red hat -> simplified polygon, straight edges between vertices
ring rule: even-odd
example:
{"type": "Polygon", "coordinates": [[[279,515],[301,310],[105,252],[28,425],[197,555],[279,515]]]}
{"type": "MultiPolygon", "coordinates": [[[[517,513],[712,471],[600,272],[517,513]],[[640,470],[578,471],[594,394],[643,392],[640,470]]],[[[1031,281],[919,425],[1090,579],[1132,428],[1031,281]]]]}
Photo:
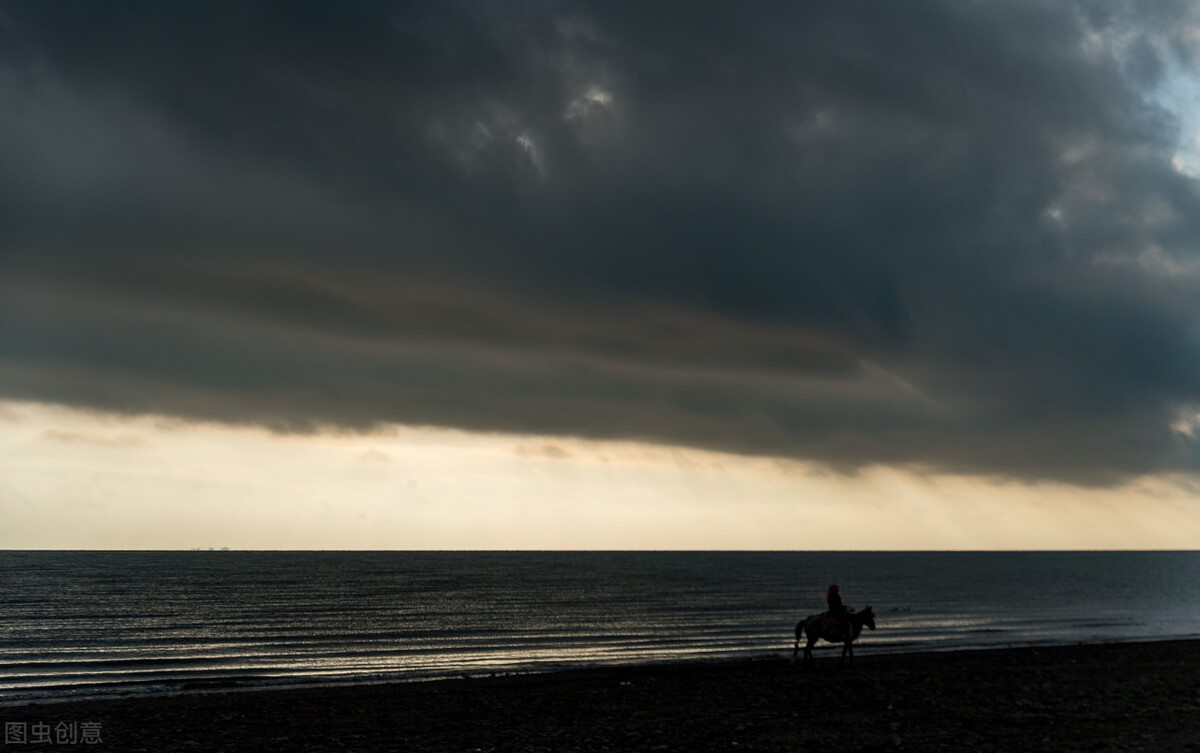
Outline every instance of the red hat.
{"type": "Polygon", "coordinates": [[[832,594],[839,592],[839,587],[836,583],[828,587],[826,595],[827,598],[832,594]]]}

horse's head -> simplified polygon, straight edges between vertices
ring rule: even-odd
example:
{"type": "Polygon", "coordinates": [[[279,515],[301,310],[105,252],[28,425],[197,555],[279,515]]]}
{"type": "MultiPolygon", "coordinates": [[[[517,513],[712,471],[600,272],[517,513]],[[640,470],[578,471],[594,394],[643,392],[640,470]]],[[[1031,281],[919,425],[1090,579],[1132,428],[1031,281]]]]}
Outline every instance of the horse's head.
{"type": "Polygon", "coordinates": [[[863,622],[864,626],[873,631],[876,629],[875,621],[875,617],[871,606],[866,606],[859,614],[863,622]]]}

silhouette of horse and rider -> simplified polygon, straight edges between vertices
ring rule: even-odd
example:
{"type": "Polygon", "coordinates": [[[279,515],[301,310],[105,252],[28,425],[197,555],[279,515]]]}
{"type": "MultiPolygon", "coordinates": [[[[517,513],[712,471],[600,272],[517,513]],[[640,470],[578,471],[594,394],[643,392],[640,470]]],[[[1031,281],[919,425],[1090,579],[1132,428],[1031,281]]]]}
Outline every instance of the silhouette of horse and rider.
{"type": "Polygon", "coordinates": [[[841,661],[844,665],[848,656],[853,664],[853,641],[858,638],[864,627],[875,631],[874,614],[870,605],[858,612],[845,608],[841,600],[839,585],[830,585],[826,593],[828,612],[809,616],[797,623],[795,630],[795,643],[791,659],[792,664],[796,663],[802,636],[806,638],[806,644],[803,652],[806,665],[813,660],[812,647],[819,640],[843,644],[841,661]]]}

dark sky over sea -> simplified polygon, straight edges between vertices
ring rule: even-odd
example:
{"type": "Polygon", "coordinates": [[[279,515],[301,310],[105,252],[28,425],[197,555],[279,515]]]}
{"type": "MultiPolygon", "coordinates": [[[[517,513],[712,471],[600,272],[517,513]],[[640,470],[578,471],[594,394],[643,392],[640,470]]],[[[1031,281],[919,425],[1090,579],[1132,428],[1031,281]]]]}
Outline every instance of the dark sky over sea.
{"type": "Polygon", "coordinates": [[[1137,474],[1195,470],[1200,382],[1200,188],[1196,176],[1198,13],[1194,2],[896,2],[743,3],[0,2],[0,398],[269,427],[277,431],[364,430],[391,423],[634,440],[817,461],[842,470],[878,463],[1016,479],[1112,484],[1137,474]]]}

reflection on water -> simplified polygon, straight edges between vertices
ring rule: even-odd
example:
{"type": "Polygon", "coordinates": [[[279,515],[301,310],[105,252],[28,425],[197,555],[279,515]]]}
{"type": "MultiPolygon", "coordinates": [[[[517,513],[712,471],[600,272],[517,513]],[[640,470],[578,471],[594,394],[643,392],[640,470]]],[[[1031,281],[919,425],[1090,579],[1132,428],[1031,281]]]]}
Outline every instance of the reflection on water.
{"type": "Polygon", "coordinates": [[[573,666],[784,653],[790,649],[792,627],[799,618],[822,610],[825,586],[840,582],[848,604],[875,607],[879,628],[862,639],[875,651],[1197,636],[1200,632],[1200,560],[1199,553],[445,553],[350,552],[0,552],[7,583],[0,595],[0,693],[9,700],[66,693],[175,688],[204,681],[273,682],[431,677],[573,666]]]}

